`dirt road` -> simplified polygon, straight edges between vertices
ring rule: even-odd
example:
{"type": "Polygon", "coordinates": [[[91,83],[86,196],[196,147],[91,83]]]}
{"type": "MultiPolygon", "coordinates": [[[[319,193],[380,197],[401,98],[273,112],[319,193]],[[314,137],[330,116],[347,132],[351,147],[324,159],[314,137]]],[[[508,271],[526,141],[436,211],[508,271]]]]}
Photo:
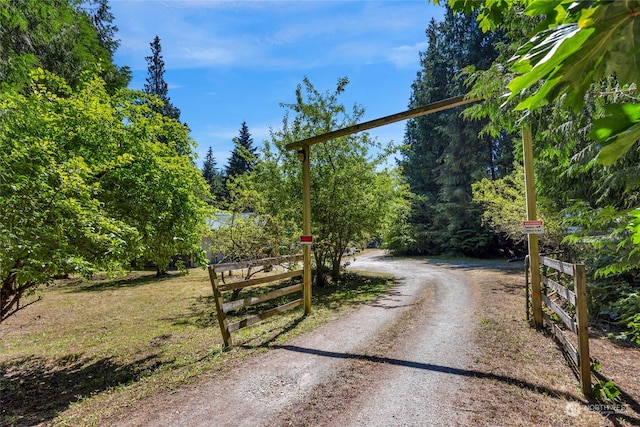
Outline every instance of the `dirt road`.
{"type": "Polygon", "coordinates": [[[461,401],[456,392],[465,376],[474,350],[469,344],[477,321],[474,320],[480,292],[466,275],[466,270],[433,264],[423,260],[386,258],[381,251],[374,251],[358,257],[351,265],[352,269],[391,273],[398,278],[397,286],[386,296],[357,310],[354,314],[323,326],[287,344],[249,358],[241,364],[241,368],[219,373],[211,380],[145,405],[122,421],[122,426],[278,426],[282,425],[345,426],[425,426],[466,424],[464,411],[459,411],[461,401]]]}

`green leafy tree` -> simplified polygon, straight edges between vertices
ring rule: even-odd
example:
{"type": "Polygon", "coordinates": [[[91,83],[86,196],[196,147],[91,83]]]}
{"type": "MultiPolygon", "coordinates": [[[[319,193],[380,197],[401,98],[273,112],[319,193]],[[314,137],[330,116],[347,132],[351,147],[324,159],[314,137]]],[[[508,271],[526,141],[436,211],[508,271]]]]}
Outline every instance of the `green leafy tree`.
{"type": "MultiPolygon", "coordinates": [[[[515,243],[516,251],[514,255],[525,253],[526,235],[523,230],[523,221],[526,217],[526,207],[524,181],[524,172],[522,164],[516,163],[511,173],[499,179],[493,180],[486,178],[473,184],[473,199],[484,207],[482,218],[483,222],[497,232],[505,234],[511,241],[515,243]]],[[[544,220],[545,233],[539,237],[543,250],[556,251],[560,247],[566,232],[556,211],[547,208],[546,199],[538,197],[538,219],[544,220]]]]}
{"type": "Polygon", "coordinates": [[[141,94],[128,90],[117,100],[118,112],[127,132],[130,137],[121,142],[122,155],[129,154],[130,160],[125,167],[114,169],[104,174],[101,183],[104,204],[114,215],[136,228],[140,234],[138,261],[152,261],[157,267],[158,275],[164,274],[174,255],[194,256],[196,263],[201,263],[204,256],[200,248],[201,239],[206,232],[204,220],[209,212],[206,200],[210,197],[207,184],[200,171],[193,162],[190,154],[194,143],[188,135],[188,128],[175,120],[154,112],[147,105],[138,103],[141,94]],[[165,140],[164,144],[155,143],[160,136],[165,140]]]}
{"type": "Polygon", "coordinates": [[[0,197],[0,296],[1,321],[25,306],[24,298],[58,274],[76,274],[89,276],[95,271],[122,271],[135,259],[151,260],[164,270],[174,254],[193,254],[202,259],[200,246],[207,206],[204,200],[207,185],[187,156],[178,156],[171,146],[153,143],[156,131],[171,136],[173,140],[188,139],[184,127],[151,111],[138,103],[139,93],[123,90],[115,97],[110,96],[105,82],[87,72],[80,76],[77,88],[73,89],[61,78],[41,69],[36,69],[30,74],[31,80],[25,94],[15,88],[0,92],[0,197]]]}
{"type": "Polygon", "coordinates": [[[115,17],[111,12],[108,0],[87,0],[79,4],[79,9],[84,11],[90,18],[97,32],[98,40],[101,46],[113,55],[120,45],[120,41],[115,38],[118,28],[114,24],[115,17]]]}
{"type": "MultiPolygon", "coordinates": [[[[368,151],[374,147],[381,148],[365,133],[341,138],[311,147],[311,181],[313,249],[316,265],[316,284],[323,285],[326,280],[326,267],[335,276],[339,275],[344,252],[349,245],[361,243],[381,234],[388,222],[387,216],[393,203],[402,203],[407,192],[396,176],[381,167],[389,151],[382,149],[379,156],[372,157],[368,151]]],[[[286,237],[280,240],[285,247],[297,239],[302,221],[300,196],[301,188],[301,165],[296,153],[285,150],[286,144],[311,136],[355,124],[365,111],[356,104],[350,112],[339,101],[339,95],[344,92],[349,79],[339,79],[335,91],[331,93],[320,93],[306,77],[296,91],[296,102],[282,105],[287,109],[282,129],[272,132],[271,143],[266,143],[263,154],[251,173],[242,175],[231,192],[242,208],[249,204],[254,212],[269,213],[272,230],[286,237]]]]}
{"type": "Polygon", "coordinates": [[[640,52],[637,28],[640,3],[636,1],[533,1],[475,2],[462,0],[450,2],[455,8],[478,9],[483,27],[511,29],[524,22],[519,37],[513,37],[509,49],[488,72],[472,74],[475,83],[471,94],[488,99],[470,113],[482,116],[481,109],[493,119],[485,131],[494,132],[501,128],[513,128],[525,115],[534,129],[538,190],[545,200],[551,201],[567,232],[564,242],[572,248],[575,256],[592,268],[593,275],[589,285],[590,313],[621,323],[637,336],[637,305],[627,303],[638,295],[640,251],[640,224],[638,220],[638,184],[637,175],[639,126],[640,116],[635,98],[639,74],[637,65],[640,52]],[[510,93],[507,101],[501,96],[510,93]]]}
{"type": "MultiPolygon", "coordinates": [[[[87,13],[83,12],[80,3],[74,1],[36,0],[1,0],[0,8],[0,84],[22,86],[30,82],[29,74],[33,68],[39,67],[63,77],[72,88],[76,86],[83,71],[90,71],[99,75],[105,80],[110,93],[127,86],[131,75],[129,67],[117,67],[113,62],[113,50],[118,44],[112,44],[109,48],[102,44],[98,29],[87,13]]],[[[111,43],[116,43],[111,34],[111,43]]],[[[108,19],[104,14],[101,19],[108,19]]]]}
{"type": "MultiPolygon", "coordinates": [[[[286,254],[282,252],[281,237],[274,230],[270,215],[251,213],[218,211],[211,221],[213,225],[211,236],[212,244],[211,248],[221,256],[220,262],[252,260],[286,254]]],[[[250,268],[247,274],[247,279],[251,274],[250,268]]]]}
{"type": "Polygon", "coordinates": [[[126,260],[134,257],[138,234],[134,227],[109,215],[95,195],[99,188],[97,177],[106,169],[123,163],[126,159],[116,153],[118,129],[109,130],[118,121],[109,104],[105,102],[105,86],[97,80],[90,80],[76,93],[62,79],[40,69],[33,73],[29,97],[13,91],[3,91],[0,95],[0,103],[3,113],[0,117],[0,203],[3,207],[0,211],[0,275],[1,321],[23,307],[22,299],[55,275],[73,273],[89,275],[96,269],[111,271],[123,268],[126,260]]]}
{"type": "MultiPolygon", "coordinates": [[[[521,47],[512,50],[513,60],[508,63],[506,54],[489,73],[480,73],[471,94],[491,99],[480,108],[490,112],[494,128],[513,126],[521,116],[523,110],[529,110],[540,123],[537,144],[539,177],[544,183],[543,189],[564,190],[555,192],[566,197],[558,202],[557,210],[570,209],[574,212],[568,217],[581,222],[577,213],[590,209],[605,209],[608,205],[619,212],[618,223],[629,224],[623,218],[634,205],[636,188],[631,170],[636,154],[632,152],[623,157],[638,138],[637,123],[633,112],[637,107],[633,97],[640,73],[629,59],[639,56],[638,39],[631,29],[637,22],[640,4],[632,1],[610,2],[601,1],[575,2],[561,0],[549,2],[539,1],[473,2],[462,0],[450,2],[457,9],[478,9],[483,28],[513,28],[515,20],[513,10],[520,9],[528,19],[527,31],[513,40],[521,47]],[[499,110],[495,100],[506,92],[512,92],[508,102],[499,110]],[[568,207],[569,200],[577,200],[575,208],[568,207]],[[603,168],[592,164],[594,160],[609,167],[603,168]],[[621,158],[621,165],[613,165],[614,160],[621,158]]],[[[640,233],[631,223],[629,231],[640,233]]]]}
{"type": "Polygon", "coordinates": [[[179,121],[180,117],[180,110],[172,104],[168,92],[168,85],[164,78],[165,70],[165,64],[163,59],[160,38],[156,35],[154,39],[150,44],[152,54],[144,58],[147,62],[147,77],[144,86],[144,92],[158,97],[161,103],[154,103],[150,104],[153,111],[161,114],[166,117],[179,121]]]}

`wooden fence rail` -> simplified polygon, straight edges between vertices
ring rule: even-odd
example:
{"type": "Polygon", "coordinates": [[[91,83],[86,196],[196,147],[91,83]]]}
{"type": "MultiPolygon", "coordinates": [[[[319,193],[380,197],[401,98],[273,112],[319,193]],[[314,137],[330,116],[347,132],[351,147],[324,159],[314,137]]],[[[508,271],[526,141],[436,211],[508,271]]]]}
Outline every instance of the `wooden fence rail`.
{"type": "Polygon", "coordinates": [[[290,271],[228,284],[219,282],[218,273],[229,271],[262,266],[264,267],[289,263],[299,263],[302,259],[302,255],[275,257],[249,261],[209,265],[208,270],[212,286],[218,321],[225,347],[231,346],[231,333],[247,326],[251,325],[278,314],[285,312],[301,305],[302,297],[295,300],[253,316],[248,317],[237,322],[229,324],[226,313],[294,293],[303,291],[303,283],[273,290],[258,296],[239,298],[235,300],[224,302],[222,292],[233,291],[237,292],[245,288],[271,284],[277,281],[303,276],[303,270],[290,271]]]}
{"type": "MultiPolygon", "coordinates": [[[[589,349],[588,324],[586,289],[586,279],[585,266],[581,264],[572,264],[546,257],[540,257],[540,263],[544,273],[539,277],[542,284],[542,301],[547,310],[542,313],[544,326],[548,327],[555,338],[562,346],[569,359],[579,376],[583,393],[587,396],[592,396],[591,367],[589,349]],[[573,291],[559,282],[566,280],[561,275],[567,275],[572,277],[573,291]],[[569,331],[577,335],[578,348],[577,349],[564,331],[569,331]],[[575,314],[563,309],[568,305],[575,308],[575,314]],[[555,280],[550,277],[549,271],[558,276],[555,280]],[[553,313],[558,317],[559,322],[552,319],[553,313]],[[559,326],[559,323],[565,327],[559,326]]],[[[529,310],[531,306],[529,299],[529,265],[526,259],[525,264],[527,272],[526,282],[527,286],[527,318],[530,319],[529,310]]]]}

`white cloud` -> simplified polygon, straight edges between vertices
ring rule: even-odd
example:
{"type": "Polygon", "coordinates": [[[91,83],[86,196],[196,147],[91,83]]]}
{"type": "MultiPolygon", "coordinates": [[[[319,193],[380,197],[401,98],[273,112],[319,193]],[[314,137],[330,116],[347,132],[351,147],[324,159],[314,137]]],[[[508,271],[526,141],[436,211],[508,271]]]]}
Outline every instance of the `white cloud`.
{"type": "Polygon", "coordinates": [[[428,46],[428,42],[425,42],[412,45],[411,46],[407,45],[400,46],[393,48],[388,57],[390,61],[400,68],[405,68],[409,67],[417,70],[419,65],[419,53],[426,50],[428,46]]]}
{"type": "Polygon", "coordinates": [[[302,69],[329,64],[368,63],[389,60],[399,66],[406,66],[411,47],[401,46],[409,31],[422,33],[426,24],[426,4],[415,2],[343,2],[339,1],[305,2],[285,2],[177,1],[169,2],[147,1],[116,1],[111,3],[117,24],[122,30],[119,36],[123,41],[118,55],[124,57],[128,65],[135,69],[146,69],[144,58],[150,54],[149,44],[157,33],[161,39],[163,54],[167,69],[201,67],[263,67],[271,69],[302,69]]]}

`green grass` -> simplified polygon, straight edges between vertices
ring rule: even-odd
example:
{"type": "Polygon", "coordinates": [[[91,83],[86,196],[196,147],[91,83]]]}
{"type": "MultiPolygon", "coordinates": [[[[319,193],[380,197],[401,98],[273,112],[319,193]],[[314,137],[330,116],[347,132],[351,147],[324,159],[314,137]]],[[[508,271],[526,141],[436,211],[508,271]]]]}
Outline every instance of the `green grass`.
{"type": "MultiPolygon", "coordinates": [[[[372,300],[389,289],[391,285],[389,278],[351,274],[325,288],[314,288],[312,313],[304,318],[300,308],[236,332],[232,336],[234,347],[222,352],[222,341],[216,319],[210,283],[205,270],[191,270],[189,275],[175,274],[159,279],[150,272],[135,272],[126,278],[87,281],[63,281],[42,290],[43,300],[29,307],[1,325],[0,358],[0,425],[18,426],[42,423],[63,426],[99,425],[125,411],[138,400],[163,390],[174,389],[204,374],[226,369],[256,351],[263,351],[273,344],[280,344],[344,314],[347,310],[372,300]]],[[[235,314],[232,322],[251,314],[252,308],[235,314]]]]}

